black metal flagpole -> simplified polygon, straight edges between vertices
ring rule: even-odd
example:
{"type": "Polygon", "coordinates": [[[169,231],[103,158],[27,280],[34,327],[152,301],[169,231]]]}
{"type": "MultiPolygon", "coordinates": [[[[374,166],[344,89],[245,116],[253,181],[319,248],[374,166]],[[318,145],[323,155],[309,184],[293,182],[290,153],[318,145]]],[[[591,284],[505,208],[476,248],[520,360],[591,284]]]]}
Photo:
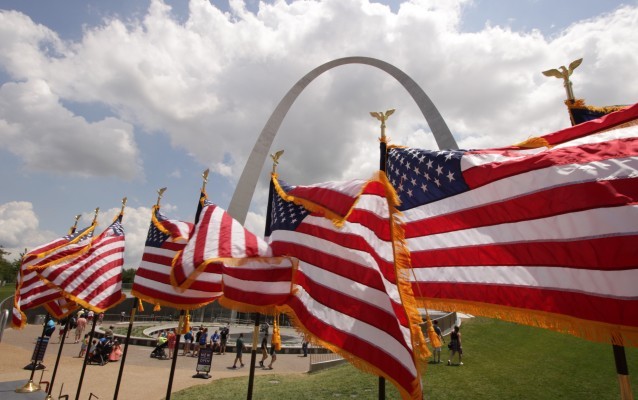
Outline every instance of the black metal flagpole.
{"type": "MultiPolygon", "coordinates": [[[[75,400],[79,400],[85,372],[87,363],[88,363],[90,351],[93,343],[93,339],[96,325],[98,318],[94,315],[92,327],[89,336],[89,340],[86,351],[80,376],[75,400]]],[[[99,211],[99,207],[95,209],[95,214],[93,224],[96,224],[97,218],[99,211]]]]}
{"type": "MultiPolygon", "coordinates": [[[[385,132],[386,125],[385,122],[395,111],[394,109],[390,109],[385,112],[370,112],[371,116],[376,118],[381,122],[380,129],[381,127],[380,150],[380,163],[379,170],[385,172],[386,170],[386,166],[387,146],[385,132]]],[[[378,400],[385,400],[385,378],[379,375],[378,382],[378,400]]]]}
{"type": "MultiPolygon", "coordinates": [[[[45,400],[51,400],[53,399],[51,394],[52,392],[58,367],[66,337],[68,333],[70,322],[70,314],[67,318],[62,337],[55,364],[52,374],[51,381],[47,392],[47,396],[45,400]]],[[[82,215],[76,215],[75,222],[73,226],[70,230],[69,234],[74,234],[77,228],[77,224],[79,219],[82,215]]]]}
{"type": "MultiPolygon", "coordinates": [[[[121,360],[113,399],[117,400],[119,393],[120,386],[129,345],[131,335],[137,309],[138,299],[134,297],[133,302],[131,309],[128,328],[121,360]]],[[[164,191],[168,188],[165,187],[158,190],[158,198],[156,203],[158,207],[164,191]]]]}
{"type": "Polygon", "coordinates": [[[131,334],[133,326],[135,320],[136,308],[138,300],[134,296],[133,301],[133,305],[131,309],[128,328],[121,360],[113,399],[117,400],[119,393],[120,386],[127,354],[131,334]]]}
{"type": "Polygon", "coordinates": [[[66,322],[64,326],[64,331],[61,340],[56,360],[51,379],[47,393],[47,396],[45,400],[51,400],[53,399],[51,395],[56,376],[57,370],[61,356],[63,347],[67,336],[70,324],[70,316],[67,316],[66,322]]]}
{"type": "MultiPolygon", "coordinates": [[[[181,332],[185,317],[185,311],[182,309],[180,312],[180,321],[178,325],[178,331],[176,337],[175,350],[173,353],[173,358],[171,364],[171,369],[169,375],[169,379],[168,383],[167,388],[166,400],[170,400],[174,375],[175,370],[176,366],[177,355],[179,351],[179,343],[181,336],[181,332]]],[[[202,187],[200,193],[200,201],[199,201],[195,218],[195,225],[197,225],[203,205],[202,200],[205,196],[205,190],[208,179],[209,169],[206,169],[202,174],[203,182],[202,187]]],[[[159,203],[159,197],[158,199],[158,205],[159,203]]],[[[160,191],[163,193],[163,190],[160,191]]],[[[161,199],[161,192],[160,197],[161,199]]]]}
{"type": "Polygon", "coordinates": [[[93,324],[89,336],[89,342],[86,351],[82,368],[81,373],[78,384],[75,400],[79,400],[85,372],[87,364],[89,359],[90,351],[92,347],[96,324],[98,319],[96,315],[93,319],[93,324]]]}
{"type": "MultiPolygon", "coordinates": [[[[247,400],[252,400],[252,396],[254,384],[255,368],[258,342],[260,330],[260,325],[261,313],[255,313],[255,318],[253,334],[253,341],[252,345],[250,366],[249,381],[247,395],[247,400]]],[[[270,235],[271,216],[274,186],[273,188],[272,177],[270,181],[266,216],[265,233],[265,237],[270,235]]],[[[276,167],[278,164],[278,159],[285,151],[281,150],[270,156],[273,160],[273,165],[272,174],[276,174],[276,167]]]]}
{"type": "Polygon", "coordinates": [[[172,361],[171,363],[171,367],[167,389],[166,400],[170,400],[171,397],[172,385],[176,366],[177,356],[179,352],[179,344],[181,336],[181,332],[186,323],[185,318],[185,311],[182,309],[180,312],[180,316],[178,326],[178,332],[176,333],[175,346],[173,353],[172,361]]]}
{"type": "Polygon", "coordinates": [[[25,385],[21,387],[16,389],[15,392],[20,393],[29,393],[34,392],[40,390],[40,385],[33,382],[33,378],[38,365],[36,360],[39,353],[45,336],[46,330],[46,324],[51,316],[47,313],[45,319],[45,323],[43,327],[41,336],[36,339],[36,344],[34,352],[34,356],[30,363],[24,369],[31,369],[30,377],[28,381],[25,385]]]}

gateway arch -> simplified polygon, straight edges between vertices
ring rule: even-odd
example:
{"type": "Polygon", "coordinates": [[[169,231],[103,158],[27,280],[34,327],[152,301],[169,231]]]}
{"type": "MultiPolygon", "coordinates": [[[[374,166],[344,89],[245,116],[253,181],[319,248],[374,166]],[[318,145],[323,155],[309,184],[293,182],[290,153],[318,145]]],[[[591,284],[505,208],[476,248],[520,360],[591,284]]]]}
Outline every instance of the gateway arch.
{"type": "Polygon", "coordinates": [[[307,86],[316,78],[323,73],[336,67],[348,64],[360,64],[372,66],[382,70],[396,79],[410,94],[420,109],[430,128],[440,149],[457,149],[458,147],[454,138],[439,112],[426,94],[416,82],[401,70],[390,64],[375,58],[354,56],[336,59],[321,65],[311,71],[303,77],[289,90],[276,107],[261,132],[245,165],[230,203],[228,213],[243,225],[262,169],[274,139],[283,120],[296,99],[307,86]]]}

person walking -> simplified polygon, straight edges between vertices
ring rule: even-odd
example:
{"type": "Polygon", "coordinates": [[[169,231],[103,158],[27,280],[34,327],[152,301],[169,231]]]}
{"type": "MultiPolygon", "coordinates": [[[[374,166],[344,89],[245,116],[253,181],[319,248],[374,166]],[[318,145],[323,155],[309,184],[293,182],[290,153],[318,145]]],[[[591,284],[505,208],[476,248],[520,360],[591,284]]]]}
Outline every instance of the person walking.
{"type": "Polygon", "coordinates": [[[447,365],[452,365],[451,361],[454,355],[458,352],[459,360],[459,366],[463,365],[462,358],[462,352],[463,354],[462,348],[461,335],[459,326],[454,326],[454,330],[450,336],[450,344],[447,346],[450,350],[449,359],[448,357],[447,365]]]}
{"type": "MultiPolygon", "coordinates": [[[[445,340],[443,339],[442,332],[439,326],[438,325],[438,320],[434,320],[433,323],[433,328],[439,339],[441,343],[445,344],[445,340]]],[[[441,363],[441,346],[439,345],[438,347],[434,347],[433,352],[433,362],[436,363],[441,363]]]]}
{"type": "Polygon", "coordinates": [[[264,361],[268,358],[268,343],[267,341],[268,337],[268,333],[265,333],[262,339],[260,348],[262,353],[262,358],[259,362],[260,365],[263,369],[264,365],[264,361]]]}
{"type": "Polygon", "coordinates": [[[303,357],[307,357],[308,356],[309,338],[307,334],[304,334],[303,336],[302,343],[302,347],[303,357]]]}
{"type": "Polygon", "coordinates": [[[75,335],[75,339],[74,343],[78,343],[82,338],[82,336],[86,328],[88,322],[84,315],[85,314],[80,314],[76,321],[75,335]]]}
{"type": "Polygon", "coordinates": [[[273,340],[274,338],[274,334],[273,337],[271,340],[270,354],[271,360],[269,364],[268,369],[272,370],[274,368],[272,367],[276,360],[277,359],[276,348],[275,344],[273,340]]]}
{"type": "Polygon", "coordinates": [[[243,333],[240,333],[237,339],[236,344],[236,358],[235,358],[233,366],[230,368],[235,369],[237,361],[239,361],[241,367],[244,367],[242,357],[245,346],[244,347],[243,337],[243,333]]]}
{"type": "Polygon", "coordinates": [[[172,360],[174,352],[176,345],[176,334],[174,329],[170,329],[167,335],[167,339],[168,345],[167,343],[168,350],[168,354],[169,354],[168,358],[172,360]]]}

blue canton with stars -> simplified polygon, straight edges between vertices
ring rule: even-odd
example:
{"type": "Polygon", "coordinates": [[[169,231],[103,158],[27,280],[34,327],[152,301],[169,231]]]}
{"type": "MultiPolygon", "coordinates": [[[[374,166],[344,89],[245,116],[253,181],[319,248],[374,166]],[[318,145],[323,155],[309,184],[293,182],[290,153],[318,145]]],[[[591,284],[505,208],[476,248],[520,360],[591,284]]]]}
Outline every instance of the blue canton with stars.
{"type": "MultiPolygon", "coordinates": [[[[159,230],[154,223],[151,223],[147,237],[145,245],[158,248],[162,246],[162,245],[170,236],[159,230]]],[[[159,212],[156,212],[156,217],[158,221],[162,221],[167,220],[165,216],[159,212]]]]}
{"type": "Polygon", "coordinates": [[[394,187],[401,200],[400,210],[405,210],[436,201],[466,191],[468,187],[463,179],[460,164],[461,158],[465,151],[461,150],[455,150],[435,151],[411,148],[392,148],[388,150],[386,165],[388,178],[394,187]]]}
{"type": "MultiPolygon", "coordinates": [[[[275,192],[273,196],[273,200],[271,214],[271,231],[280,230],[287,230],[294,231],[301,222],[310,212],[302,206],[297,205],[292,202],[288,202],[284,200],[275,192]]],[[[286,185],[284,182],[280,181],[279,182],[283,190],[287,193],[295,187],[286,185]]]]}
{"type": "MultiPolygon", "coordinates": [[[[65,240],[70,241],[74,240],[76,238],[81,235],[87,230],[91,227],[87,227],[83,229],[75,232],[64,237],[65,240]]],[[[88,233],[82,240],[85,240],[92,237],[93,236],[93,232],[92,231],[88,233]]]]}
{"type": "Polygon", "coordinates": [[[124,229],[121,223],[120,219],[119,219],[114,222],[113,222],[109,228],[110,229],[112,230],[113,234],[113,236],[120,236],[124,235],[124,229]]]}

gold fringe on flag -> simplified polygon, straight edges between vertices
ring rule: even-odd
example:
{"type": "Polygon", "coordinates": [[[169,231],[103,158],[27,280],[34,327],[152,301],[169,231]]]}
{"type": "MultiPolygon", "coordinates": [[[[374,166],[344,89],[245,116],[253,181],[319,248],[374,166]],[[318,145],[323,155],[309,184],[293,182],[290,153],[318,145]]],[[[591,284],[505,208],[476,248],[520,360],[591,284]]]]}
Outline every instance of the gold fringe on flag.
{"type": "Polygon", "coordinates": [[[137,308],[139,312],[144,312],[144,308],[142,299],[138,298],[138,306],[137,308]]]}
{"type": "Polygon", "coordinates": [[[586,104],[584,99],[580,99],[570,100],[568,99],[564,101],[566,106],[570,109],[586,109],[593,112],[597,112],[602,114],[606,114],[617,111],[622,110],[628,107],[625,105],[618,105],[599,107],[588,105],[586,104]]]}
{"type": "Polygon", "coordinates": [[[190,316],[188,312],[184,312],[186,313],[182,316],[180,316],[180,319],[178,327],[178,332],[176,332],[180,335],[183,335],[187,333],[190,329],[190,316]]]}
{"type": "Polygon", "coordinates": [[[525,325],[547,329],[576,336],[590,341],[617,345],[622,346],[638,347],[638,330],[634,327],[611,324],[581,319],[569,316],[534,310],[523,309],[498,305],[458,300],[447,300],[428,298],[421,298],[417,300],[423,305],[427,303],[431,308],[443,310],[455,310],[459,312],[480,316],[508,321],[525,325]]]}
{"type": "Polygon", "coordinates": [[[281,341],[279,325],[279,319],[280,313],[278,312],[274,314],[273,329],[272,343],[275,347],[276,352],[281,350],[281,341]]]}
{"type": "Polygon", "coordinates": [[[544,147],[551,147],[549,143],[546,139],[539,137],[531,137],[524,141],[516,144],[514,146],[522,148],[528,148],[530,149],[544,147]]]}
{"type": "Polygon", "coordinates": [[[155,303],[153,310],[155,312],[161,311],[161,307],[159,303],[155,303]]]}

